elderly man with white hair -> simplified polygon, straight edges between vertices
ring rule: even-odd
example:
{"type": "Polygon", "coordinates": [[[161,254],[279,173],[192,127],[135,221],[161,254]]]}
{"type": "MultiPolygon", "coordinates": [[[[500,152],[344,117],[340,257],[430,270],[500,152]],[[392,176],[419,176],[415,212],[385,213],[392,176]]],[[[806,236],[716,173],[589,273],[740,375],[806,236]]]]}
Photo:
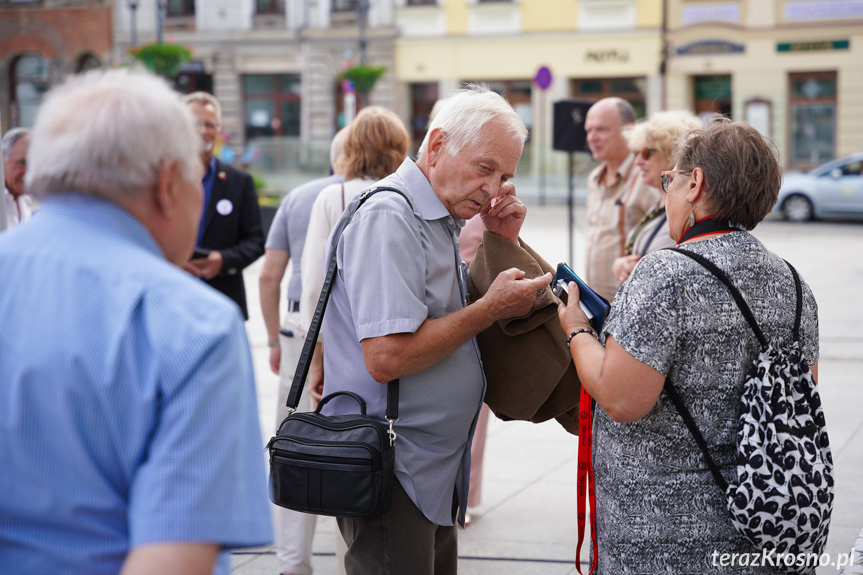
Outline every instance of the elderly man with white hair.
{"type": "MultiPolygon", "coordinates": [[[[484,297],[466,306],[466,273],[458,252],[458,234],[465,220],[481,212],[487,230],[515,243],[526,211],[508,180],[514,176],[527,133],[522,120],[502,97],[478,85],[454,94],[434,119],[416,160],[408,157],[394,173],[377,183],[398,189],[408,198],[386,190],[372,196],[347,224],[347,216],[359,200],[355,198],[334,229],[326,259],[336,250],[338,269],[324,320],[324,394],[351,390],[365,399],[368,414],[384,420],[388,381],[399,379],[398,422],[395,426],[395,484],[389,511],[377,518],[338,518],[338,524],[348,546],[345,563],[347,574],[407,573],[420,575],[455,573],[457,569],[456,519],[463,525],[467,499],[471,440],[486,384],[474,336],[499,319],[527,315],[541,290],[550,284],[551,274],[531,279],[515,268],[501,272],[484,297]]],[[[324,413],[354,413],[358,407],[348,397],[338,396],[324,406],[324,413]]]]}
{"type": "MultiPolygon", "coordinates": [[[[26,193],[24,181],[27,169],[27,156],[30,140],[30,130],[25,128],[15,128],[5,133],[2,139],[2,154],[4,181],[4,197],[6,218],[5,228],[9,229],[31,218],[33,209],[31,197],[26,193]]],[[[0,225],[0,231],[5,227],[0,225]]]]}
{"type": "Polygon", "coordinates": [[[230,573],[230,548],[269,544],[272,536],[251,358],[240,312],[230,300],[179,269],[193,251],[202,201],[198,140],[190,111],[164,81],[144,72],[116,70],[73,77],[48,93],[35,122],[26,183],[29,191],[44,199],[38,218],[0,236],[0,429],[0,561],[4,574],[63,573],[67,575],[230,573]]]}

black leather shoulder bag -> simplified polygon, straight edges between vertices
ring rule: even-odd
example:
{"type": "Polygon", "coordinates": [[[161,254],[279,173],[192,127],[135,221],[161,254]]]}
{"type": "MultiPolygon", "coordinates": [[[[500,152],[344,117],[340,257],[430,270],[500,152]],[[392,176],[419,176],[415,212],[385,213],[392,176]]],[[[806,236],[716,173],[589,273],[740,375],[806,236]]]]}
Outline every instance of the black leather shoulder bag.
{"type": "MultiPolygon", "coordinates": [[[[394,425],[398,420],[398,378],[387,384],[386,423],[366,414],[366,402],[354,392],[343,391],[326,395],[313,412],[295,412],[306,380],[337,267],[336,252],[334,248],[325,280],[297,367],[286,404],[290,414],[281,423],[276,435],[269,441],[271,500],[277,505],[300,512],[340,517],[374,517],[384,514],[389,508],[394,478],[395,444],[396,436],[394,425]],[[359,405],[360,413],[328,416],[321,413],[323,406],[337,396],[351,396],[359,405]]],[[[357,210],[373,195],[382,191],[391,191],[399,194],[412,206],[406,196],[396,188],[378,187],[364,192],[345,225],[350,222],[357,210]]],[[[336,349],[326,353],[339,353],[336,349]]]]}

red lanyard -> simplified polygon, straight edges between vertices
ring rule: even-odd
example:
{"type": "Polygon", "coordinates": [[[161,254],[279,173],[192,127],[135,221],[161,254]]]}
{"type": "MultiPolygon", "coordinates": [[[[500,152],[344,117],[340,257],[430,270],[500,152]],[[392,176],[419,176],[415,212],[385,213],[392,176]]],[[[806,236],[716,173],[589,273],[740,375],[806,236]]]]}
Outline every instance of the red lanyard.
{"type": "Polygon", "coordinates": [[[577,484],[577,512],[578,538],[575,562],[578,573],[582,573],[580,563],[580,553],[585,534],[585,511],[586,500],[589,500],[591,541],[593,558],[591,568],[588,575],[592,574],[596,568],[598,553],[596,534],[595,495],[595,489],[592,456],[592,422],[591,407],[592,399],[582,385],[579,406],[579,438],[577,484]]]}

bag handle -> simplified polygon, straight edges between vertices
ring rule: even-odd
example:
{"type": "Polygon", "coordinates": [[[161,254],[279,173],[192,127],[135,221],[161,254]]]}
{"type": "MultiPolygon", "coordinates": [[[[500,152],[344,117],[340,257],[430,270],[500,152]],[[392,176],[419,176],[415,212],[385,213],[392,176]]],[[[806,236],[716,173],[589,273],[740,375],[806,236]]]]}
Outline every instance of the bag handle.
{"type": "Polygon", "coordinates": [[[332,399],[339,396],[347,396],[352,398],[360,405],[360,414],[364,416],[366,415],[366,403],[364,399],[356,393],[348,391],[339,391],[328,395],[320,400],[316,409],[315,408],[315,413],[320,413],[322,407],[332,399]]]}
{"type": "MultiPolygon", "coordinates": [[[[290,415],[295,411],[300,399],[310,367],[311,359],[321,328],[323,315],[325,311],[332,288],[333,281],[337,267],[337,244],[342,232],[352,219],[359,208],[373,195],[382,191],[392,191],[402,196],[413,211],[412,204],[405,194],[396,188],[388,187],[375,187],[362,193],[357,204],[347,218],[334,235],[332,242],[332,254],[317,305],[308,331],[286,403],[290,415]]],[[[392,424],[398,420],[398,391],[399,379],[394,379],[387,384],[387,396],[386,419],[390,422],[391,438],[396,437],[392,430],[392,424]]],[[[326,402],[322,401],[318,409],[326,402]]]]}

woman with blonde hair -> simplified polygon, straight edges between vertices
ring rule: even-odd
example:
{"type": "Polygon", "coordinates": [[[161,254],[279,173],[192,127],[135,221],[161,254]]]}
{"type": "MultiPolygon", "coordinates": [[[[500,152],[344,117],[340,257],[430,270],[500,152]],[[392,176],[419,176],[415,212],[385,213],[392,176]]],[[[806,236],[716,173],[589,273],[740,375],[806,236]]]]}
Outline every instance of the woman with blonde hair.
{"type": "MultiPolygon", "coordinates": [[[[626,134],[629,147],[636,155],[636,165],[641,171],[641,177],[648,184],[661,190],[660,172],[673,168],[672,151],[676,142],[691,131],[701,126],[701,120],[689,112],[681,111],[663,111],[655,114],[649,119],[634,126],[626,134]]],[[[621,284],[627,279],[642,256],[656,250],[674,245],[669,233],[665,209],[665,195],[662,194],[659,201],[629,233],[626,248],[626,255],[618,258],[613,262],[612,269],[614,276],[621,284]]]]}

